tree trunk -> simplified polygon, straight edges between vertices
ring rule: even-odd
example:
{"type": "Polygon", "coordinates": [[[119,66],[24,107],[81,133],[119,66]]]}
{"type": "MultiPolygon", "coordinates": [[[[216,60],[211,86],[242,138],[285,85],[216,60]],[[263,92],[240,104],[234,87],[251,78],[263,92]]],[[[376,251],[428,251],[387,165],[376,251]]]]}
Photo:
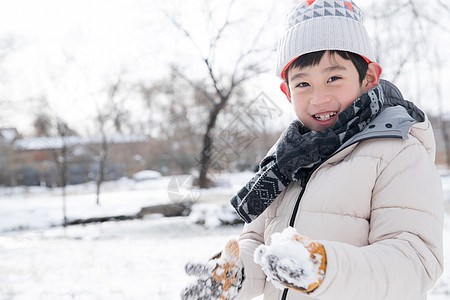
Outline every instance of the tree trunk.
{"type": "Polygon", "coordinates": [[[99,159],[99,172],[96,183],[97,188],[96,189],[96,204],[100,206],[100,198],[101,186],[104,180],[105,169],[107,154],[108,146],[107,142],[106,137],[107,136],[103,135],[102,140],[102,147],[99,159]]]}
{"type": "Polygon", "coordinates": [[[446,164],[448,169],[450,169],[450,140],[449,135],[447,131],[447,121],[444,114],[442,112],[440,117],[441,121],[441,126],[442,134],[444,142],[445,148],[446,164]]]}
{"type": "Polygon", "coordinates": [[[63,226],[66,226],[68,221],[67,217],[66,208],[66,195],[67,175],[67,147],[65,143],[63,143],[63,146],[61,152],[62,159],[61,166],[61,181],[62,191],[63,211],[63,226]]]}
{"type": "Polygon", "coordinates": [[[101,156],[99,163],[99,172],[96,183],[96,205],[100,205],[100,197],[101,185],[104,179],[104,161],[102,157],[101,156]]]}
{"type": "Polygon", "coordinates": [[[447,168],[450,168],[450,143],[449,136],[447,130],[447,124],[448,124],[444,110],[444,101],[442,97],[441,80],[442,76],[441,75],[442,65],[441,60],[439,54],[435,48],[435,60],[436,64],[435,65],[437,73],[436,79],[437,79],[436,89],[437,99],[438,100],[439,118],[441,127],[442,135],[445,147],[445,152],[447,168]]]}
{"type": "Polygon", "coordinates": [[[213,141],[212,132],[215,127],[217,119],[219,113],[225,106],[229,98],[230,97],[222,97],[220,103],[216,104],[210,112],[209,119],[206,131],[203,140],[203,145],[201,153],[199,179],[198,183],[200,188],[206,188],[210,187],[209,182],[207,176],[212,161],[213,141]]]}

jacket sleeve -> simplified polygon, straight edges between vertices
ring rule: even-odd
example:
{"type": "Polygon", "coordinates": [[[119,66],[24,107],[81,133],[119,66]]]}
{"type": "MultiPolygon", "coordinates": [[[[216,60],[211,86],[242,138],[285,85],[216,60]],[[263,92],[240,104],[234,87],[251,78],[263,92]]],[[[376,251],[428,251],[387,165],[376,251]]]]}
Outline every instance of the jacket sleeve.
{"type": "Polygon", "coordinates": [[[372,192],[372,202],[368,246],[361,247],[330,241],[321,241],[326,251],[327,257],[326,275],[322,284],[310,296],[326,300],[334,299],[336,295],[345,295],[349,299],[423,299],[443,272],[443,199],[440,179],[433,163],[426,151],[419,143],[412,143],[400,152],[381,169],[372,192]]]}
{"type": "Polygon", "coordinates": [[[259,216],[259,217],[249,224],[244,225],[243,231],[239,239],[240,257],[244,267],[244,272],[245,278],[241,289],[240,290],[238,295],[234,300],[247,300],[262,294],[265,286],[266,277],[260,266],[254,262],[253,257],[255,250],[258,246],[264,244],[264,233],[267,210],[259,216]]]}

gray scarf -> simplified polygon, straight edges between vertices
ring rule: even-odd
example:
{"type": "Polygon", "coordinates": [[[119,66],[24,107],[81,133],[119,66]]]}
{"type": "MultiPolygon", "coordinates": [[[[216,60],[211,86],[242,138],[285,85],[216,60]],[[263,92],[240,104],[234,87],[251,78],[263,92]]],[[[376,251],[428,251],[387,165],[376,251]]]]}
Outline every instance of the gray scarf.
{"type": "Polygon", "coordinates": [[[382,109],[384,100],[383,91],[380,85],[364,94],[338,115],[338,121],[333,127],[320,131],[311,131],[298,120],[292,122],[277,141],[275,151],[267,155],[260,163],[259,170],[255,175],[230,201],[240,217],[247,223],[251,222],[261,214],[292,181],[300,181],[305,183],[312,171],[331,156],[340,146],[353,136],[361,131],[369,123],[378,116],[382,109]]]}

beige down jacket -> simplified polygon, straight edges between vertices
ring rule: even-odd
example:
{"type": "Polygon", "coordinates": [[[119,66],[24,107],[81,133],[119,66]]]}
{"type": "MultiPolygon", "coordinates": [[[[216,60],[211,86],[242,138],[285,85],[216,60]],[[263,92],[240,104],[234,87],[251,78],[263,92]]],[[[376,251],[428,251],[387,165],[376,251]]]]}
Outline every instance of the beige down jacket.
{"type": "Polygon", "coordinates": [[[303,190],[299,182],[291,183],[276,199],[263,214],[251,223],[245,225],[240,240],[241,255],[246,278],[236,300],[249,299],[264,293],[264,299],[286,299],[291,300],[314,299],[333,300],[346,299],[423,300],[443,271],[443,247],[442,242],[443,220],[443,206],[441,182],[434,165],[435,143],[431,126],[425,115],[422,120],[411,127],[411,117],[403,107],[395,106],[386,109],[368,127],[318,168],[314,172],[303,190]],[[289,226],[290,222],[302,234],[322,243],[326,251],[327,259],[326,275],[322,284],[310,295],[290,290],[283,291],[275,288],[266,278],[260,267],[253,260],[253,252],[260,244],[270,244],[272,234],[289,226]],[[302,197],[295,215],[294,211],[298,197],[302,197]]]}

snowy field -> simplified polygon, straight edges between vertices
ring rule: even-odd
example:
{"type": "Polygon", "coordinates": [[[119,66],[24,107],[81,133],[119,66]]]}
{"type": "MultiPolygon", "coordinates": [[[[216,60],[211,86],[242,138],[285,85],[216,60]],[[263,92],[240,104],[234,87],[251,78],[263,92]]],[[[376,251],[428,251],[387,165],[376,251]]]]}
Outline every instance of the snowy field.
{"type": "MultiPolygon", "coordinates": [[[[209,214],[208,226],[195,224],[193,217],[162,218],[157,216],[139,220],[61,227],[62,211],[60,192],[39,188],[27,190],[20,189],[0,190],[0,300],[79,299],[87,300],[114,299],[179,299],[180,290],[192,279],[184,275],[184,264],[189,261],[203,261],[219,251],[229,239],[235,237],[240,233],[242,225],[214,227],[214,211],[209,214]]],[[[126,180],[106,184],[99,208],[95,203],[94,186],[89,184],[68,187],[67,212],[69,219],[85,218],[95,216],[137,213],[141,207],[170,202],[168,187],[173,179],[164,177],[155,181],[137,182],[126,180]]],[[[226,173],[220,179],[224,186],[207,191],[196,192],[194,200],[202,203],[200,207],[216,207],[221,204],[209,203],[209,199],[225,199],[252,174],[243,173],[232,177],[226,173]]],[[[434,300],[450,299],[450,215],[446,214],[444,234],[446,261],[446,272],[430,293],[429,299],[434,300]]],[[[450,195],[450,176],[443,176],[444,190],[450,195]]],[[[193,196],[181,187],[179,191],[193,196]]]]}

